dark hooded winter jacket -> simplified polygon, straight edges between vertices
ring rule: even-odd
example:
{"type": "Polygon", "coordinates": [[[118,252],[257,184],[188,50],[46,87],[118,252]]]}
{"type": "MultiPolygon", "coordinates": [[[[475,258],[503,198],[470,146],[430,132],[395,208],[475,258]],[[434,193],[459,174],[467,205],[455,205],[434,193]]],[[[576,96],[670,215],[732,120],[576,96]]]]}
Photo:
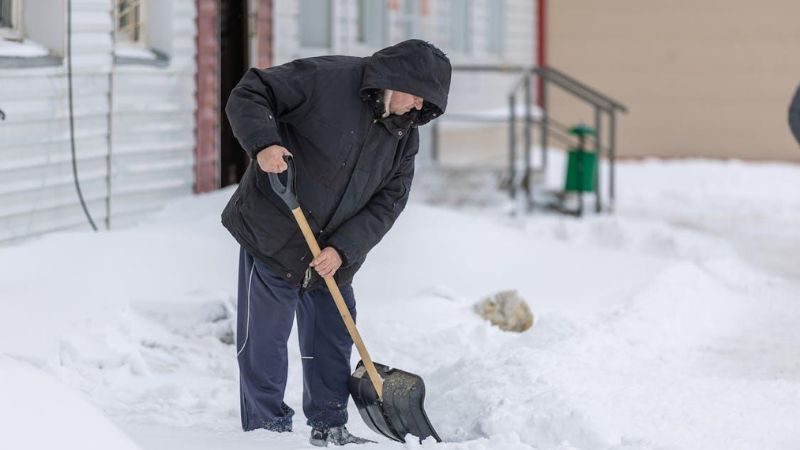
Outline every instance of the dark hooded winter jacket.
{"type": "Polygon", "coordinates": [[[296,171],[296,190],[300,204],[321,247],[333,246],[343,258],[343,265],[334,276],[339,284],[349,283],[371,250],[392,226],[407,202],[419,140],[417,127],[443,114],[446,108],[451,74],[450,62],[440,50],[425,41],[408,40],[382,50],[369,57],[327,56],[302,59],[267,69],[250,69],[232,91],[225,109],[234,134],[251,159],[251,163],[222,214],[222,223],[245,249],[288,281],[309,289],[325,286],[316,272],[310,271],[311,278],[304,280],[312,256],[289,209],[270,188],[268,174],[262,171],[255,160],[257,152],[273,144],[283,145],[293,154],[296,171]],[[424,100],[422,110],[381,118],[384,108],[381,94],[385,88],[421,96],[424,100]]]}
{"type": "Polygon", "coordinates": [[[798,144],[800,144],[800,86],[799,86],[794,96],[789,108],[789,122],[790,128],[798,144]]]}

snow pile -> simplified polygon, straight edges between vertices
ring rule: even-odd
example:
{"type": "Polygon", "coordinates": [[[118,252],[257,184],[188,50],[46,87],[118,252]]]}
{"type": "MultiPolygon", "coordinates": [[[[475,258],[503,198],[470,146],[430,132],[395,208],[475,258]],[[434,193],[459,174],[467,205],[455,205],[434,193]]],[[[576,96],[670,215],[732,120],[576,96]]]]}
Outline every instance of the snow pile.
{"type": "Polygon", "coordinates": [[[61,448],[134,450],[139,448],[100,411],[72,389],[36,368],[11,358],[0,355],[0,398],[2,402],[0,409],[0,421],[3,425],[3,432],[0,440],[3,448],[14,449],[50,449],[61,448]]]}

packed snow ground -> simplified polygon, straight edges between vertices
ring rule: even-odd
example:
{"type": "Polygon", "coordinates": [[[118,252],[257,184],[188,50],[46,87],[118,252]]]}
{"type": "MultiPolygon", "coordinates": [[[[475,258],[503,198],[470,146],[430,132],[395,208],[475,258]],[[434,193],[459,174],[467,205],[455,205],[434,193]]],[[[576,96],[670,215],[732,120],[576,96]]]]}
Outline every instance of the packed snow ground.
{"type": "MultiPolygon", "coordinates": [[[[427,388],[426,410],[446,444],[408,442],[405,448],[484,449],[786,449],[800,448],[800,256],[800,168],[788,165],[698,161],[666,162],[625,162],[618,167],[619,197],[615,214],[578,219],[545,215],[513,218],[493,210],[457,209],[412,202],[390,233],[373,252],[355,281],[360,330],[374,359],[422,375],[427,388]],[[505,333],[480,320],[471,310],[472,303],[503,289],[518,289],[537,316],[533,329],[521,334],[505,333]]],[[[180,200],[136,228],[98,233],[60,233],[0,250],[0,447],[12,449],[292,449],[309,447],[301,407],[300,357],[295,336],[291,337],[287,402],[298,410],[294,433],[240,432],[237,370],[233,340],[238,247],[219,224],[219,213],[232,191],[228,190],[180,200]]],[[[381,441],[365,448],[403,448],[369,432],[351,403],[350,431],[381,441]]]]}

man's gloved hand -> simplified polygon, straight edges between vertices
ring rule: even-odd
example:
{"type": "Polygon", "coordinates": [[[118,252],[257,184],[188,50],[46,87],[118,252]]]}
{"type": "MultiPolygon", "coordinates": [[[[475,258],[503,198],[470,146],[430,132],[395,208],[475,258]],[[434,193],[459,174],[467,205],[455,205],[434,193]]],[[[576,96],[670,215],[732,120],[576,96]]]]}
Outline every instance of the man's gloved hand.
{"type": "Polygon", "coordinates": [[[310,264],[311,267],[317,270],[318,274],[324,278],[329,276],[333,276],[335,273],[342,265],[342,260],[337,250],[332,247],[327,247],[321,251],[321,252],[310,264]]]}
{"type": "Polygon", "coordinates": [[[258,152],[256,158],[261,170],[268,173],[281,173],[288,169],[288,164],[284,161],[283,156],[286,155],[292,156],[292,154],[285,148],[279,145],[271,145],[258,152]]]}

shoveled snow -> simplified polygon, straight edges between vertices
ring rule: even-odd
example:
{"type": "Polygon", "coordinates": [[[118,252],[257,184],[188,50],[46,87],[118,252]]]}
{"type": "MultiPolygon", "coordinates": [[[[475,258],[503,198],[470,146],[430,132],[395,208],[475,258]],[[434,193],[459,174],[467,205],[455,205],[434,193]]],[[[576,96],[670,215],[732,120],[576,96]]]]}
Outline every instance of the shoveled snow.
{"type": "MultiPolygon", "coordinates": [[[[800,358],[800,272],[798,258],[800,212],[800,168],[787,165],[697,161],[669,162],[622,163],[618,169],[620,198],[614,215],[591,216],[581,220],[544,214],[512,218],[490,209],[464,211],[412,202],[389,234],[371,254],[355,281],[360,331],[374,359],[421,375],[427,384],[426,410],[446,444],[408,442],[405,448],[490,449],[790,449],[800,447],[800,358]],[[503,289],[516,289],[527,299],[537,319],[533,328],[522,334],[505,333],[480,320],[471,310],[472,303],[503,289]]],[[[293,433],[241,432],[238,415],[238,376],[233,339],[238,248],[219,223],[219,214],[232,190],[181,199],[136,228],[93,234],[86,232],[60,233],[0,250],[0,418],[15,431],[0,436],[0,448],[84,448],[101,441],[104,448],[129,448],[123,433],[142,449],[288,449],[309,448],[301,407],[300,357],[294,335],[289,342],[290,365],[286,401],[298,410],[293,433]],[[70,432],[57,433],[48,422],[61,415],[70,432]]],[[[370,432],[351,405],[350,431],[381,441],[365,448],[403,448],[370,432]]]]}

